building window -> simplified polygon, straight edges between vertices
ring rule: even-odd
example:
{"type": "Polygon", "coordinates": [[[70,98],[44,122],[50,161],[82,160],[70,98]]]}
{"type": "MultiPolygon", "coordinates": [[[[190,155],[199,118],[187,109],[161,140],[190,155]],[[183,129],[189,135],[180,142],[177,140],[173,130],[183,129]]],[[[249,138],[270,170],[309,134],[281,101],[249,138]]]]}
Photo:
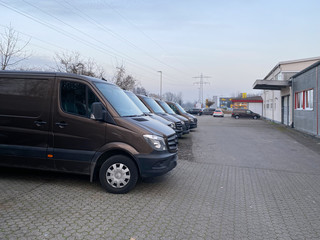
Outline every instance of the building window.
{"type": "Polygon", "coordinates": [[[313,89],[305,91],[305,109],[308,110],[313,110],[313,89]]]}
{"type": "Polygon", "coordinates": [[[303,109],[303,92],[297,92],[299,93],[295,93],[295,109],[299,110],[302,109],[303,109]]]}
{"type": "Polygon", "coordinates": [[[279,73],[276,78],[278,79],[276,80],[283,80],[283,74],[281,73],[279,73]]]}
{"type": "Polygon", "coordinates": [[[307,90],[295,93],[295,109],[298,110],[313,110],[313,89],[309,89],[311,90],[307,90]]]}

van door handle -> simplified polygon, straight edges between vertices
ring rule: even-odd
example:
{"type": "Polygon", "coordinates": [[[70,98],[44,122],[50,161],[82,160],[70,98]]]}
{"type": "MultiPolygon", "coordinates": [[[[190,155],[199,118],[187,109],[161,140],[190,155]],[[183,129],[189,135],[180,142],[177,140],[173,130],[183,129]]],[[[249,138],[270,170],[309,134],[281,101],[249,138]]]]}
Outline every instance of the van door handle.
{"type": "Polygon", "coordinates": [[[56,125],[60,128],[64,128],[64,127],[68,126],[68,123],[67,123],[63,121],[61,122],[57,122],[56,125]]]}
{"type": "Polygon", "coordinates": [[[47,122],[40,120],[38,121],[34,121],[34,124],[38,127],[39,127],[46,124],[47,122]]]}

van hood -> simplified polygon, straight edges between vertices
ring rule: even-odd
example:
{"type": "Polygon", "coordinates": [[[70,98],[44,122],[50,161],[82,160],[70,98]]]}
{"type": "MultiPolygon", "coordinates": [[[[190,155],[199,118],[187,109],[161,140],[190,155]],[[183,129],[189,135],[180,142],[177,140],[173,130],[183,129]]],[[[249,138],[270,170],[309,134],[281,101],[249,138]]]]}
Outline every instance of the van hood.
{"type": "Polygon", "coordinates": [[[175,114],[173,114],[171,115],[179,119],[180,120],[186,122],[184,121],[188,121],[189,120],[185,117],[181,115],[175,114]]]}
{"type": "Polygon", "coordinates": [[[187,113],[187,115],[191,118],[195,118],[193,119],[197,118],[191,114],[187,113]]]}
{"type": "Polygon", "coordinates": [[[176,123],[176,122],[180,122],[181,121],[172,115],[165,113],[157,113],[157,115],[162,117],[169,121],[176,123]]]}
{"type": "Polygon", "coordinates": [[[170,125],[171,121],[166,120],[166,119],[155,114],[153,113],[149,113],[151,114],[147,116],[149,116],[153,119],[154,119],[161,122],[166,125],[168,125],[166,126],[170,125]]]}
{"type": "Polygon", "coordinates": [[[175,134],[175,132],[173,129],[157,120],[150,118],[152,117],[146,116],[139,116],[137,117],[124,117],[127,121],[145,130],[146,130],[152,134],[158,135],[161,136],[169,136],[173,134],[175,134]]]}

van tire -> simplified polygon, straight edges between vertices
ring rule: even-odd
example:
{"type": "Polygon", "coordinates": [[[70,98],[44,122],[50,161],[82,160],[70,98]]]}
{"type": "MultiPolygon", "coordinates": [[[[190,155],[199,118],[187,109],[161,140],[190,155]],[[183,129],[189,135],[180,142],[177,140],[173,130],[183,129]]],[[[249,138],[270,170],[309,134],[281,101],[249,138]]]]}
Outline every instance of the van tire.
{"type": "Polygon", "coordinates": [[[241,118],[237,115],[236,114],[235,119],[238,119],[241,118]]]}
{"type": "Polygon", "coordinates": [[[101,186],[108,192],[116,194],[123,194],[128,192],[135,187],[138,179],[138,171],[136,166],[132,159],[126,156],[122,155],[116,155],[107,159],[102,165],[99,172],[99,177],[101,186]]]}
{"type": "Polygon", "coordinates": [[[252,118],[256,120],[257,118],[257,116],[255,116],[252,118]]]}

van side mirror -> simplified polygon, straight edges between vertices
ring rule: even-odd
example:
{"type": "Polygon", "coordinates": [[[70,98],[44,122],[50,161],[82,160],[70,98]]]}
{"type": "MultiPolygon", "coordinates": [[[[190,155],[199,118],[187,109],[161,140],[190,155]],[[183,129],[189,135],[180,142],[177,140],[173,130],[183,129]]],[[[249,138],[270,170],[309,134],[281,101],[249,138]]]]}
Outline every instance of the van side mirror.
{"type": "Polygon", "coordinates": [[[101,102],[95,102],[93,103],[92,104],[91,109],[91,113],[90,118],[98,121],[104,121],[106,116],[106,111],[104,107],[101,102]]]}

